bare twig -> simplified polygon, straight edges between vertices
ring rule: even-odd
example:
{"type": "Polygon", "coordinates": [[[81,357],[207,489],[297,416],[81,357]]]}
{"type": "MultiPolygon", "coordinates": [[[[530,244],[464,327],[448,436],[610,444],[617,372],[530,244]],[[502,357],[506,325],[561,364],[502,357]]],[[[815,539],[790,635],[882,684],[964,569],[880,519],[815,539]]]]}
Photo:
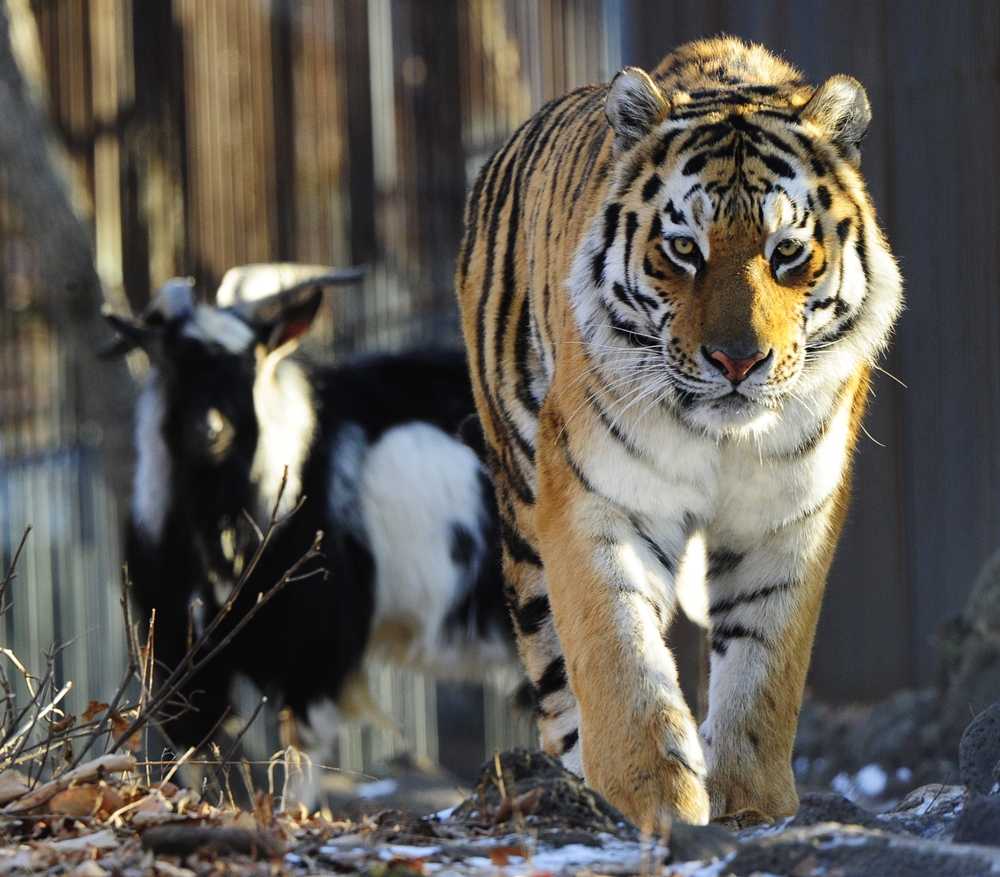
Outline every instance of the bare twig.
{"type": "Polygon", "coordinates": [[[118,751],[137,729],[143,727],[159,714],[168,703],[175,699],[189,681],[241,632],[273,597],[292,581],[297,581],[302,567],[320,555],[322,533],[318,532],[310,549],[269,589],[260,593],[253,605],[233,626],[219,642],[211,647],[202,657],[198,657],[215,632],[232,611],[247,582],[256,570],[277,528],[301,508],[301,500],[288,514],[278,517],[278,511],[287,482],[287,467],[280,485],[267,529],[257,546],[247,566],[234,585],[226,601],[213,618],[191,645],[186,654],[127,728],[118,735],[112,745],[110,751],[118,751]]]}
{"type": "Polygon", "coordinates": [[[13,556],[11,563],[6,574],[0,584],[0,602],[1,604],[11,583],[16,577],[16,569],[18,561],[25,545],[29,534],[32,530],[32,526],[28,525],[13,556]]]}
{"type": "MultiPolygon", "coordinates": [[[[267,697],[262,697],[248,721],[244,725],[233,741],[226,753],[221,758],[220,765],[228,762],[238,749],[248,731],[257,718],[264,706],[268,701],[267,697]]],[[[212,773],[212,779],[218,782],[218,766],[212,773]]]]}

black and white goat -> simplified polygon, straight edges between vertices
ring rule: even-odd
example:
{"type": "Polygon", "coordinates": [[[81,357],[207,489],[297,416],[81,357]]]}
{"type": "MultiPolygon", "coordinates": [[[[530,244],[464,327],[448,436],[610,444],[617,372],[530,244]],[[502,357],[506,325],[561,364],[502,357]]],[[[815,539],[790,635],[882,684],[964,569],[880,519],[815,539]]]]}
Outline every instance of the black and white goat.
{"type": "Polygon", "coordinates": [[[196,302],[188,280],[168,281],[139,320],[107,315],[121,337],[117,351],[140,345],[150,356],[151,368],[138,404],[136,429],[137,463],[127,543],[128,565],[137,607],[146,617],[156,608],[156,655],[168,668],[184,657],[192,616],[197,630],[225,603],[252,556],[275,508],[280,517],[300,508],[278,526],[216,640],[305,554],[321,530],[323,557],[310,563],[327,571],[287,585],[192,681],[185,694],[195,708],[166,727],[174,742],[195,745],[209,733],[224,710],[234,675],[241,672],[293,710],[299,739],[315,758],[324,756],[368,656],[379,656],[430,672],[469,676],[488,665],[515,660],[502,591],[493,493],[475,453],[457,438],[458,425],[474,409],[464,358],[453,352],[384,355],[337,368],[324,368],[290,355],[317,312],[323,287],[353,278],[351,273],[279,263],[231,270],[219,288],[215,306],[196,302]]]}

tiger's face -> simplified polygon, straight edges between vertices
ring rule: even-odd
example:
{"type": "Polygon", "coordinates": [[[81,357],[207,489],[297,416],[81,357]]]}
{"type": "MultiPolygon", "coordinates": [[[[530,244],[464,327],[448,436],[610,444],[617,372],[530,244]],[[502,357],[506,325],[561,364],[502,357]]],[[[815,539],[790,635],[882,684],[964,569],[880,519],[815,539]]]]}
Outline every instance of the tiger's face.
{"type": "Polygon", "coordinates": [[[713,114],[665,119],[618,158],[617,175],[581,249],[570,287],[580,332],[594,359],[615,374],[616,386],[643,398],[643,410],[664,403],[692,427],[714,435],[760,434],[774,427],[789,399],[809,395],[809,370],[852,328],[866,293],[865,249],[854,215],[860,182],[855,163],[841,154],[801,112],[807,97],[792,97],[767,107],[725,106],[713,114]]]}

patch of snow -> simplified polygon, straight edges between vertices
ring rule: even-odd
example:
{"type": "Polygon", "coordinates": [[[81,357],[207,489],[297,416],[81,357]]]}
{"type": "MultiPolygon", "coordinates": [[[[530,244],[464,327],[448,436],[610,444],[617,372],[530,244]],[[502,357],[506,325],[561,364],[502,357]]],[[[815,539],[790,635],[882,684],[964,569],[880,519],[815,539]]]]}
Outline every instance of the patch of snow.
{"type": "Polygon", "coordinates": [[[911,781],[913,776],[912,772],[909,768],[904,766],[897,769],[895,776],[898,781],[906,783],[911,781]]]}
{"type": "Polygon", "coordinates": [[[652,847],[646,844],[639,846],[633,843],[612,840],[599,847],[577,844],[568,844],[559,848],[537,850],[531,857],[530,863],[534,871],[545,870],[555,872],[568,868],[590,867],[603,864],[627,865],[636,868],[636,873],[645,873],[649,871],[649,865],[653,862],[662,861],[667,851],[664,846],[657,844],[652,847]]]}
{"type": "Polygon", "coordinates": [[[379,858],[387,862],[395,857],[415,859],[425,858],[438,853],[442,850],[441,845],[430,845],[426,846],[390,844],[379,850],[379,858]]]}
{"type": "Polygon", "coordinates": [[[437,812],[426,818],[436,818],[442,821],[449,819],[457,808],[458,805],[456,805],[437,812]]]}
{"type": "Polygon", "coordinates": [[[854,790],[853,784],[848,774],[841,772],[836,775],[830,782],[830,787],[835,791],[852,800],[852,794],[854,790]]]}
{"type": "MultiPolygon", "coordinates": [[[[706,865],[702,862],[698,861],[683,863],[672,863],[668,866],[671,877],[717,877],[721,877],[724,868],[735,853],[722,860],[706,865]]],[[[758,877],[770,877],[765,874],[758,877]]]]}
{"type": "Polygon", "coordinates": [[[356,790],[358,796],[364,798],[373,798],[382,797],[394,794],[398,791],[398,784],[395,779],[386,779],[357,785],[356,790]]]}
{"type": "Polygon", "coordinates": [[[869,764],[859,770],[853,782],[861,793],[869,797],[875,797],[879,795],[885,790],[888,778],[884,770],[876,764],[869,764]]]}

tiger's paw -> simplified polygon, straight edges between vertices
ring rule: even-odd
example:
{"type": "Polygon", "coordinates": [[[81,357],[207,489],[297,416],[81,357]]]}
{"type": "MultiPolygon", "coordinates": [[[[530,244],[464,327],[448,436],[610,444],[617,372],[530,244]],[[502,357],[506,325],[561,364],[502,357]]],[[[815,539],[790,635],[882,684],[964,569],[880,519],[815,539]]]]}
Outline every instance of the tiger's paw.
{"type": "Polygon", "coordinates": [[[702,825],[709,823],[710,801],[706,785],[706,767],[693,723],[686,721],[686,716],[666,710],[656,721],[643,727],[634,725],[627,734],[608,741],[608,746],[591,748],[586,734],[582,734],[585,774],[587,781],[640,828],[647,831],[660,831],[664,823],[675,820],[702,825]],[[588,759],[588,751],[602,751],[600,759],[588,759]]]}

